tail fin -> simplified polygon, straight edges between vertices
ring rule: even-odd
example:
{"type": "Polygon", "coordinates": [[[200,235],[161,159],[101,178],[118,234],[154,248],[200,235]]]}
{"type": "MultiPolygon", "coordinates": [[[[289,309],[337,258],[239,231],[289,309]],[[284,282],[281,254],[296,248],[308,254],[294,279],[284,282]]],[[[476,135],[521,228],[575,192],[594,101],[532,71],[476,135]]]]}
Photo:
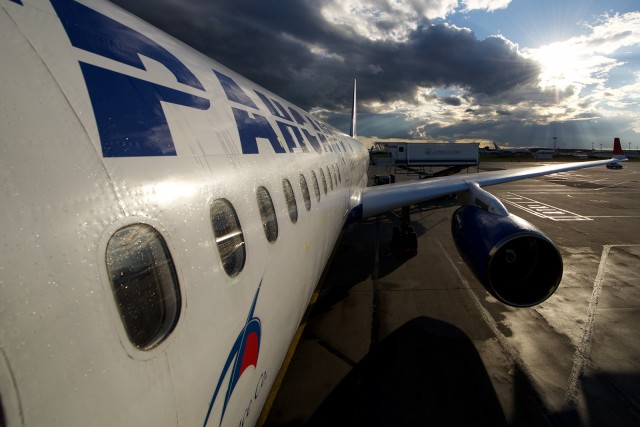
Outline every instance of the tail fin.
{"type": "Polygon", "coordinates": [[[614,139],[614,145],[613,154],[616,155],[622,155],[624,154],[621,147],[620,138],[616,137],[614,139]]]}
{"type": "Polygon", "coordinates": [[[627,159],[624,154],[621,147],[620,139],[616,137],[614,140],[613,159],[617,161],[626,161],[627,159]]]}
{"type": "Polygon", "coordinates": [[[357,137],[357,107],[356,88],[356,84],[357,82],[355,78],[354,80],[353,93],[352,109],[351,124],[350,131],[350,135],[353,139],[357,137]]]}

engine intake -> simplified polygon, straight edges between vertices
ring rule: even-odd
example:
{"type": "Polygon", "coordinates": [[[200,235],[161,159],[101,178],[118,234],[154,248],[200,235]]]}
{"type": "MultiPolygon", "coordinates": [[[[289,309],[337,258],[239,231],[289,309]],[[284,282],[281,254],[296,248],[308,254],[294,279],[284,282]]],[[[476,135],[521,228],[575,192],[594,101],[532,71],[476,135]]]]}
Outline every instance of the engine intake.
{"type": "Polygon", "coordinates": [[[523,219],[511,214],[504,216],[493,214],[473,205],[467,205],[460,208],[454,212],[452,219],[452,234],[460,255],[488,292],[505,304],[518,307],[527,307],[535,305],[547,299],[557,289],[562,277],[563,267],[562,258],[557,248],[549,238],[539,229],[523,219]]]}

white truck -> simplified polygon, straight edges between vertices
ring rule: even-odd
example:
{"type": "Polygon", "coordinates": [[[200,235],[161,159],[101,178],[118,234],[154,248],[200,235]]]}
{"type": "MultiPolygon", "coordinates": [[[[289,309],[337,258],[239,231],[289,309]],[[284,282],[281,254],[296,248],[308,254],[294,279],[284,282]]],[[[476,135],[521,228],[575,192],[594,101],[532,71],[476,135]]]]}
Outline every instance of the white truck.
{"type": "Polygon", "coordinates": [[[376,143],[371,152],[372,158],[374,164],[389,164],[397,166],[401,165],[414,166],[473,166],[479,164],[479,144],[475,143],[424,143],[402,142],[391,142],[389,143],[376,143]]]}

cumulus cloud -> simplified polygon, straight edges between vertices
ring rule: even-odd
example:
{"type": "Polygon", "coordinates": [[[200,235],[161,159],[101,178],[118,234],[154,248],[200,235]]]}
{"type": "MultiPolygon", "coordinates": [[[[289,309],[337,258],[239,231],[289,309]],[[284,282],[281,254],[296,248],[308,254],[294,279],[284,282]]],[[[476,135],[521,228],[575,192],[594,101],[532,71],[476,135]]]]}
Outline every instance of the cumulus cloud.
{"type": "Polygon", "coordinates": [[[640,11],[625,14],[605,15],[592,24],[584,24],[586,30],[585,34],[537,48],[524,50],[523,54],[541,64],[541,72],[539,76],[540,94],[555,93],[555,119],[566,119],[592,117],[605,115],[617,116],[620,105],[627,109],[631,105],[640,103],[640,95],[638,91],[629,91],[630,88],[636,88],[634,84],[626,85],[626,90],[620,91],[611,80],[611,72],[619,68],[621,74],[625,72],[625,48],[640,46],[640,11]],[[600,114],[595,114],[590,110],[597,108],[600,114]]]}
{"type": "Polygon", "coordinates": [[[432,20],[438,18],[444,18],[452,12],[458,4],[458,0],[372,0],[365,2],[358,0],[325,0],[321,2],[320,12],[323,18],[333,26],[342,27],[370,40],[384,40],[403,41],[407,39],[410,33],[426,20],[432,20]]]}
{"type": "Polygon", "coordinates": [[[510,0],[462,0],[461,2],[463,5],[463,11],[468,12],[474,10],[483,10],[491,12],[500,9],[506,9],[512,1],[510,0]]]}
{"type": "Polygon", "coordinates": [[[541,85],[563,88],[570,86],[581,88],[591,84],[601,84],[605,82],[610,71],[614,68],[624,64],[613,55],[622,48],[635,45],[640,45],[640,11],[622,15],[604,16],[595,24],[584,26],[589,30],[588,34],[553,43],[533,49],[527,49],[523,51],[524,55],[538,61],[542,66],[541,85]]]}

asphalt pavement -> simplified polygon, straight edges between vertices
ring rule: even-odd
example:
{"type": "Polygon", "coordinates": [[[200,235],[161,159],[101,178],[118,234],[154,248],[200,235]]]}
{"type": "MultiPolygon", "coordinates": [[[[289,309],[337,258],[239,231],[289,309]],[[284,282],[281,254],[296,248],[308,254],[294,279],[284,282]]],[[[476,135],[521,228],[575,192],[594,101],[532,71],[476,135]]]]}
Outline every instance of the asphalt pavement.
{"type": "MultiPolygon", "coordinates": [[[[556,243],[564,259],[564,276],[558,291],[546,301],[530,309],[504,306],[487,293],[460,258],[450,234],[450,217],[457,207],[447,198],[411,207],[411,222],[418,235],[418,254],[413,257],[396,257],[391,248],[392,229],[400,220],[394,212],[355,224],[344,231],[292,358],[266,418],[265,426],[378,425],[382,426],[467,425],[640,426],[640,163],[626,163],[623,170],[611,170],[601,167],[516,182],[488,188],[513,213],[536,225],[556,243]]],[[[528,166],[534,163],[483,163],[480,168],[488,170],[528,166]]],[[[416,178],[398,175],[398,180],[416,178]]]]}

